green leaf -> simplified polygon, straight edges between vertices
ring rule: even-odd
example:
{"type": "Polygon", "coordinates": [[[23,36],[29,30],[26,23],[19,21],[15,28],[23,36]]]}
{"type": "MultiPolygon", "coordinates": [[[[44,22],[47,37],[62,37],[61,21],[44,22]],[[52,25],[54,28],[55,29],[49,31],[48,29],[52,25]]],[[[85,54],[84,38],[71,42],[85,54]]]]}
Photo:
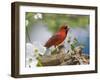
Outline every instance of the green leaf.
{"type": "Polygon", "coordinates": [[[39,55],[37,59],[38,61],[37,66],[40,67],[42,67],[43,66],[40,58],[42,57],[40,56],[39,55]]]}
{"type": "Polygon", "coordinates": [[[75,47],[72,43],[71,46],[71,48],[73,51],[75,47]]]}

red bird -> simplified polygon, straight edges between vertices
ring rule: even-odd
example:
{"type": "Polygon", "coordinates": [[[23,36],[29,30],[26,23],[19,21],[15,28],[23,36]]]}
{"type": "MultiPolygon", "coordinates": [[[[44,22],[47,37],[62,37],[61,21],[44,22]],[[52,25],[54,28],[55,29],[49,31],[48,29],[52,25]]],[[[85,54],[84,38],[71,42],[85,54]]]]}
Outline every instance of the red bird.
{"type": "Polygon", "coordinates": [[[56,33],[48,40],[44,46],[47,48],[50,48],[51,46],[55,46],[55,47],[62,43],[65,39],[67,36],[67,34],[69,30],[68,26],[64,25],[62,26],[61,26],[57,33],[56,33]]]}

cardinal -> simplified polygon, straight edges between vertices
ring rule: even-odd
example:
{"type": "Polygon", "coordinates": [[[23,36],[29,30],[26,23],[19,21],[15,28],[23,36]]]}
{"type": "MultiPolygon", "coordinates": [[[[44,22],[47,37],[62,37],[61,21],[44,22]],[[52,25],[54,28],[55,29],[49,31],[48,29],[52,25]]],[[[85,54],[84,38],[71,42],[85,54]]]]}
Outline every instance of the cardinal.
{"type": "Polygon", "coordinates": [[[67,25],[62,25],[58,31],[50,38],[48,40],[45,44],[44,46],[48,49],[49,48],[53,46],[57,47],[58,46],[64,41],[67,36],[69,29],[67,25]]]}

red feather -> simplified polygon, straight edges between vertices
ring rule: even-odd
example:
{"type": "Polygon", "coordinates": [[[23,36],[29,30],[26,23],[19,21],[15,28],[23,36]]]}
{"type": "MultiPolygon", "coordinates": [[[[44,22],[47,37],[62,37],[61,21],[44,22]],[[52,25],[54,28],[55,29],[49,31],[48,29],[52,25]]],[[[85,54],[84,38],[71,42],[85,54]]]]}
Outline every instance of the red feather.
{"type": "Polygon", "coordinates": [[[56,46],[63,42],[65,39],[67,35],[69,28],[66,26],[62,26],[58,32],[56,33],[48,40],[44,46],[48,48],[52,46],[56,46]]]}

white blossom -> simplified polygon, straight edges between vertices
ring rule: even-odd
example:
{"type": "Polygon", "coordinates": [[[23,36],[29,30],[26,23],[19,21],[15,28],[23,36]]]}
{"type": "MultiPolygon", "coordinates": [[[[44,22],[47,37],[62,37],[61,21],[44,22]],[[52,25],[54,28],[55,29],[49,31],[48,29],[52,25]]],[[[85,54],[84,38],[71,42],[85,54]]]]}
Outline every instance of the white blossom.
{"type": "Polygon", "coordinates": [[[42,14],[40,13],[38,13],[34,15],[34,18],[37,19],[42,19],[42,14]]]}
{"type": "Polygon", "coordinates": [[[26,49],[25,47],[26,51],[26,56],[28,57],[33,55],[33,45],[30,43],[26,43],[26,49]]]}
{"type": "Polygon", "coordinates": [[[36,66],[38,61],[37,58],[39,55],[39,54],[44,55],[44,54],[46,50],[46,48],[39,43],[37,42],[33,42],[33,44],[31,43],[26,43],[26,66],[31,67],[33,66],[34,68],[36,66]]]}
{"type": "Polygon", "coordinates": [[[35,67],[37,65],[38,61],[37,59],[32,56],[28,57],[26,59],[26,66],[32,68],[30,67],[35,67]]]}
{"type": "Polygon", "coordinates": [[[26,66],[30,67],[35,66],[36,66],[37,62],[37,60],[35,56],[34,55],[34,46],[30,43],[26,43],[26,66]],[[34,62],[34,66],[33,64],[34,62]]]}
{"type": "Polygon", "coordinates": [[[44,55],[45,51],[46,51],[46,47],[45,47],[38,42],[33,42],[33,44],[35,47],[34,52],[37,48],[38,54],[44,55]]]}

